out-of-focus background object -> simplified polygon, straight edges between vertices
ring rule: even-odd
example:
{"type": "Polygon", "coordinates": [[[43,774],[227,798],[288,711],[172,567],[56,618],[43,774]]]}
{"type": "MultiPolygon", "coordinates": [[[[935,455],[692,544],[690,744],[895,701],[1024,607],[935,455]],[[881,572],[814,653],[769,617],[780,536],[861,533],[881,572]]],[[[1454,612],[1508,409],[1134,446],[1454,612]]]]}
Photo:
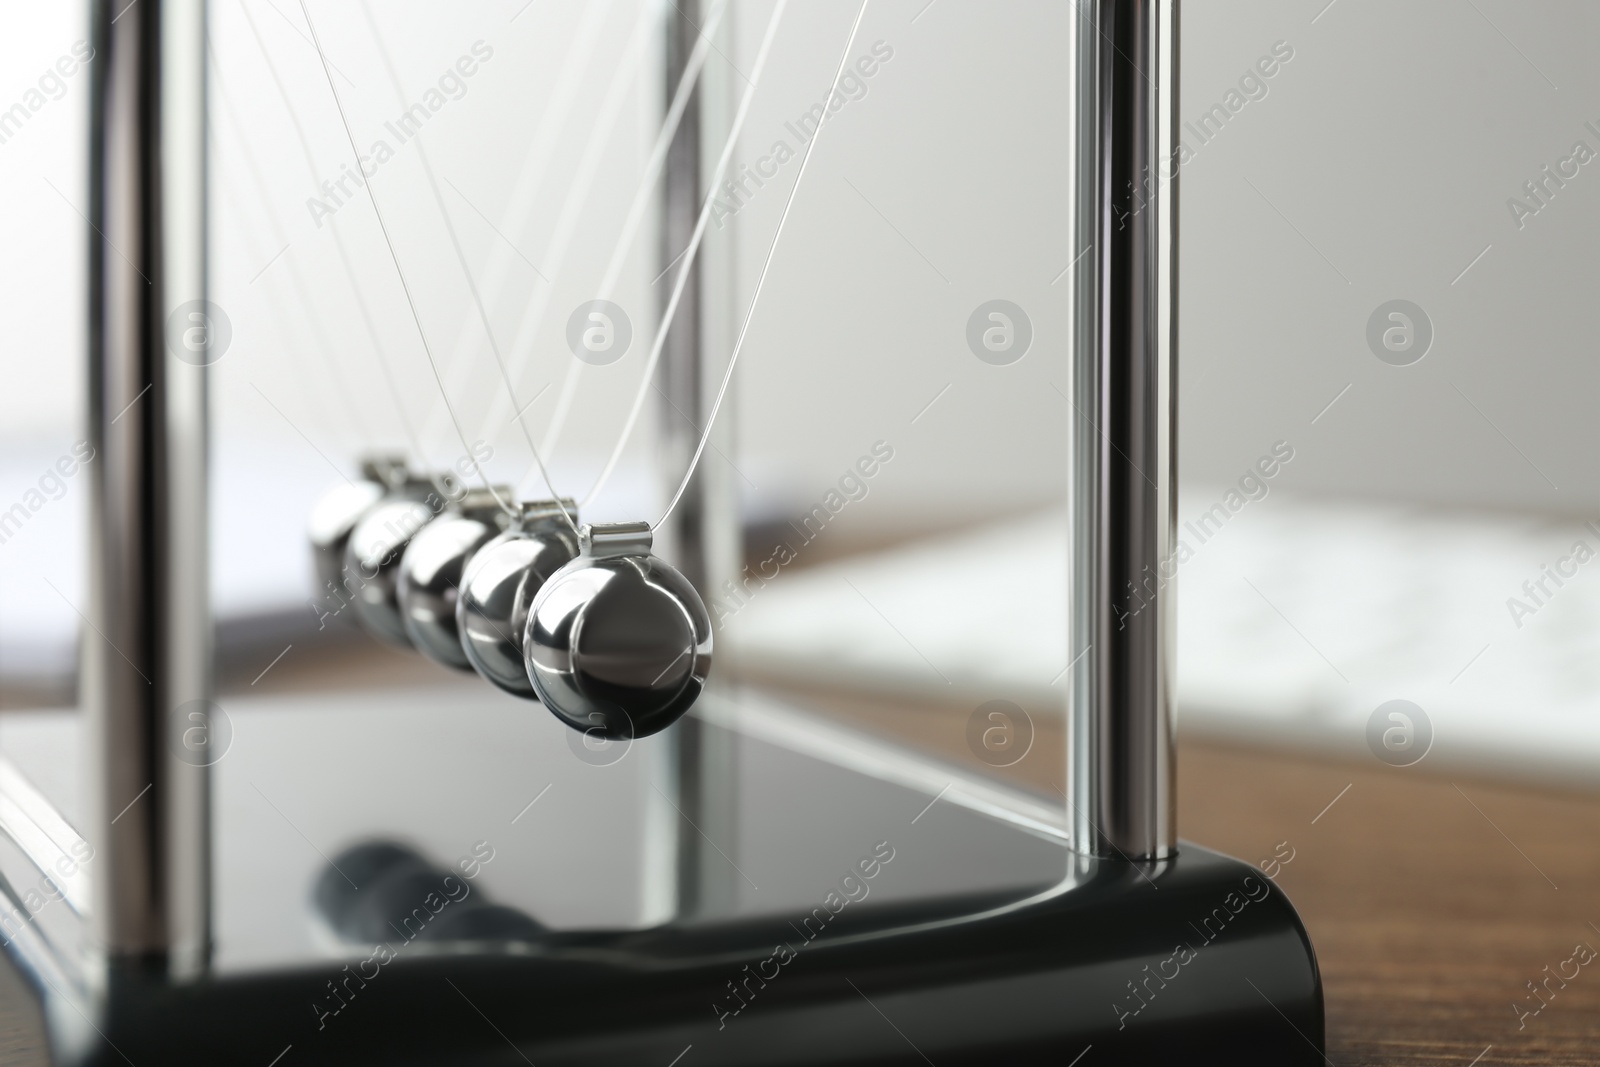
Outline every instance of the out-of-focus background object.
{"type": "MultiPolygon", "coordinates": [[[[1206,535],[1186,532],[1194,554],[1183,567],[1178,647],[1182,730],[1196,736],[1358,755],[1367,752],[1366,723],[1376,707],[1398,696],[1426,708],[1434,738],[1434,765],[1593,788],[1600,773],[1600,585],[1584,582],[1579,561],[1600,555],[1600,535],[1590,526],[1535,516],[1459,514],[1392,504],[1311,501],[1299,498],[1263,501],[1260,519],[1206,535]],[[1558,585],[1528,560],[1573,572],[1558,585]],[[1541,580],[1550,595],[1522,591],[1521,582],[1541,580]],[[1512,614],[1503,603],[1507,593],[1527,608],[1512,614]]],[[[1002,692],[1035,715],[1059,706],[1069,667],[1064,618],[1042,591],[1066,588],[1065,515],[1050,513],[825,563],[759,590],[739,612],[744,663],[757,676],[796,685],[828,678],[841,688],[978,704],[1002,692]]]]}

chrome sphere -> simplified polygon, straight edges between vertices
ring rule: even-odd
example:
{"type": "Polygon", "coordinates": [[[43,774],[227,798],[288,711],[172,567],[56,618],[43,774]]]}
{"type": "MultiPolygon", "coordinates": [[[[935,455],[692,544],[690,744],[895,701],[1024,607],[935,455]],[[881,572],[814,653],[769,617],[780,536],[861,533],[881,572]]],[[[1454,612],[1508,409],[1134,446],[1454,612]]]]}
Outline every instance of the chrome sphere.
{"type": "Polygon", "coordinates": [[[327,491],[315,504],[309,517],[308,530],[313,552],[316,585],[318,596],[339,590],[345,559],[345,550],[351,534],[362,517],[385,496],[385,487],[377,482],[362,480],[342,483],[327,491]]]}
{"type": "Polygon", "coordinates": [[[504,529],[507,516],[492,493],[482,490],[465,493],[457,505],[419,531],[406,548],[399,569],[397,592],[400,615],[406,634],[413,645],[434,661],[459,670],[472,669],[463,650],[456,622],[456,603],[468,559],[504,529]]]}
{"type": "Polygon", "coordinates": [[[582,554],[547,580],[530,610],[523,646],[526,671],[541,701],[560,719],[578,731],[606,739],[646,737],[668,727],[695,703],[708,677],[712,648],[711,620],[699,595],[681,573],[651,553],[651,533],[647,523],[583,526],[580,539],[582,554]]]}
{"type": "Polygon", "coordinates": [[[408,648],[411,644],[402,622],[397,585],[401,560],[412,538],[434,518],[434,509],[421,500],[399,498],[381,501],[358,522],[348,541],[345,557],[348,585],[352,587],[357,618],[370,634],[389,644],[408,648]]]}
{"type": "MultiPolygon", "coordinates": [[[[526,699],[538,699],[524,663],[522,642],[532,603],[550,576],[577,556],[577,540],[555,501],[522,505],[513,526],[480,549],[468,563],[456,607],[456,622],[463,653],[479,674],[504,691],[526,699]]],[[[563,500],[568,514],[575,514],[575,504],[563,500]]]]}
{"type": "Polygon", "coordinates": [[[361,474],[357,481],[346,481],[330,489],[314,505],[308,520],[308,532],[313,551],[314,569],[319,597],[339,593],[344,576],[345,550],[355,526],[385,496],[425,497],[430,483],[410,475],[401,456],[373,456],[361,461],[361,474]]]}

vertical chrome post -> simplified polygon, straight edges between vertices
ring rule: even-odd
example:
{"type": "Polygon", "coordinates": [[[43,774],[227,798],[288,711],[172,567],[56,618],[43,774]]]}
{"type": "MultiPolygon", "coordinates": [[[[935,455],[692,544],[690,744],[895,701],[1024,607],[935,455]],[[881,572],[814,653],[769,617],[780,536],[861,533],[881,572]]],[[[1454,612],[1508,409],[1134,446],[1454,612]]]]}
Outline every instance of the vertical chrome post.
{"type": "Polygon", "coordinates": [[[1175,847],[1173,698],[1176,471],[1176,109],[1179,0],[1079,0],[1074,25],[1073,252],[1085,254],[1073,276],[1071,485],[1069,491],[1072,599],[1069,654],[1078,661],[1071,674],[1069,745],[1073,836],[1078,852],[1143,859],[1165,856],[1175,847]]]}
{"type": "MultiPolygon", "coordinates": [[[[717,242],[708,236],[690,274],[659,364],[661,481],[669,498],[690,462],[714,401],[720,367],[710,365],[710,353],[731,351],[732,339],[719,314],[727,308],[731,287],[730,240],[717,242]]],[[[691,715],[681,719],[669,734],[675,753],[677,863],[675,914],[681,917],[724,909],[733,902],[735,872],[707,840],[730,854],[736,845],[735,756],[730,731],[706,725],[691,715]]],[[[723,102],[727,94],[718,60],[714,56],[706,65],[668,152],[661,189],[659,263],[670,270],[658,289],[664,310],[682,254],[689,243],[703,203],[707,155],[721,149],[719,133],[729,122],[723,102]]],[[[736,573],[742,548],[737,503],[729,477],[709,449],[670,520],[657,532],[658,552],[683,572],[709,604],[736,573]]],[[[682,0],[666,7],[662,107],[669,105],[706,20],[708,5],[700,0],[682,0]]],[[[725,403],[711,440],[725,452],[731,451],[732,404],[725,403]]],[[[717,646],[718,674],[726,676],[728,665],[725,645],[717,646]]],[[[729,4],[718,33],[726,43],[734,5],[729,4]]]]}
{"type": "Polygon", "coordinates": [[[89,441],[96,455],[89,467],[90,597],[80,686],[89,752],[86,836],[96,851],[92,870],[94,939],[110,960],[151,962],[181,977],[204,968],[210,941],[209,795],[204,745],[182,747],[186,731],[210,729],[210,632],[208,612],[206,487],[207,411],[205,363],[210,359],[211,308],[205,304],[205,0],[94,0],[91,19],[94,47],[89,163],[89,441]]]}

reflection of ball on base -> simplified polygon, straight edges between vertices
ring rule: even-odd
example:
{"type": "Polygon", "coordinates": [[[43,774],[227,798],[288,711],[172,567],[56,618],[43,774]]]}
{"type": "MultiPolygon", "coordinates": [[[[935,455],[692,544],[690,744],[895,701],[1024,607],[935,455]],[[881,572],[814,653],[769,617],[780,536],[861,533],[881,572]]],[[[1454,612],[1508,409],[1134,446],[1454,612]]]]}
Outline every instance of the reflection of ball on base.
{"type": "Polygon", "coordinates": [[[651,553],[651,533],[647,523],[584,525],[581,538],[582,554],[548,579],[532,607],[523,641],[527,675],[545,706],[575,730],[606,738],[651,736],[673,723],[696,702],[709,672],[712,644],[710,618],[698,593],[678,571],[651,553]]]}
{"type": "MultiPolygon", "coordinates": [[[[549,578],[577,555],[577,541],[555,501],[521,505],[519,517],[512,527],[479,550],[467,565],[455,609],[461,648],[470,664],[483,677],[506,692],[528,699],[538,699],[524,662],[523,640],[532,603],[549,578]]],[[[569,513],[575,513],[575,504],[565,501],[569,513]]]]}

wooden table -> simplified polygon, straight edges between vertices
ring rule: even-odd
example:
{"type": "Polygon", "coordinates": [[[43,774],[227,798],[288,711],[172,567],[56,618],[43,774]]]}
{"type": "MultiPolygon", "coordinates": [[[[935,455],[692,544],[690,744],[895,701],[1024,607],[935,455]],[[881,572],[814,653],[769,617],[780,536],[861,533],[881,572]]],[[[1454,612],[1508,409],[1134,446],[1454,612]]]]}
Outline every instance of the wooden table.
{"type": "MultiPolygon", "coordinates": [[[[1316,948],[1326,990],[1329,1060],[1340,1067],[1410,1065],[1600,1064],[1600,956],[1586,966],[1567,962],[1565,985],[1556,973],[1580,942],[1600,952],[1600,798],[1432,773],[1426,763],[1398,770],[1371,758],[1360,763],[1190,741],[1180,744],[1178,770],[1180,836],[1256,863],[1293,850],[1278,879],[1300,912],[1316,948]],[[1525,985],[1548,980],[1547,1007],[1525,985]],[[1516,1003],[1539,1012],[1519,1018],[1516,1003]]],[[[942,759],[982,768],[965,746],[967,707],[944,708],[836,693],[808,692],[794,696],[851,724],[925,748],[942,759]]],[[[1032,751],[1007,776],[1038,792],[1052,795],[1062,782],[1064,744],[1059,723],[1041,722],[1032,751]]]]}
{"type": "Polygon", "coordinates": [[[1326,988],[1330,1058],[1337,1064],[1594,1064],[1600,1061],[1600,957],[1583,967],[1577,962],[1600,948],[1600,807],[1593,798],[1387,768],[1376,761],[1359,766],[1194,745],[1183,747],[1180,760],[1180,825],[1187,836],[1240,857],[1266,857],[1281,840],[1296,851],[1279,879],[1304,917],[1318,954],[1326,988]],[[1588,949],[1569,964],[1579,943],[1588,949]]]}

